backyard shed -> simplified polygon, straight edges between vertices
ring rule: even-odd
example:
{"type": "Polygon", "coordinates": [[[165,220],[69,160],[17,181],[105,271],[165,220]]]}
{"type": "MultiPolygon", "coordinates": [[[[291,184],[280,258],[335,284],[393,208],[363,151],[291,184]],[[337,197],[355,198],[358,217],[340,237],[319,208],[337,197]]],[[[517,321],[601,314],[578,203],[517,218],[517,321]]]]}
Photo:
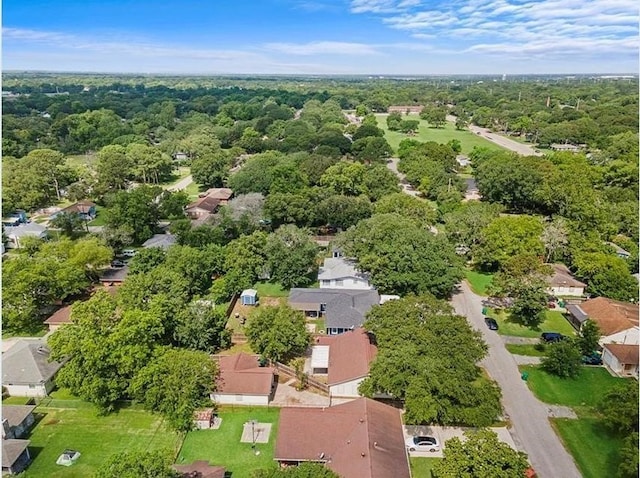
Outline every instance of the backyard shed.
{"type": "Polygon", "coordinates": [[[257,294],[257,290],[253,289],[247,289],[242,292],[240,298],[242,306],[243,305],[256,305],[258,300],[257,294]]]}

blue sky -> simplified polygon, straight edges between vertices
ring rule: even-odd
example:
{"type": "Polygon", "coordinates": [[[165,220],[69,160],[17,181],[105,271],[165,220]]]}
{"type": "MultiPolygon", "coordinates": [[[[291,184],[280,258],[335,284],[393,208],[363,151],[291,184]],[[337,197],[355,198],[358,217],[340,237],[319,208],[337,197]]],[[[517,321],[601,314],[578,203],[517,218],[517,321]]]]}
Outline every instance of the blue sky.
{"type": "Polygon", "coordinates": [[[2,69],[17,70],[205,74],[243,73],[282,74],[420,74],[638,73],[639,48],[637,0],[180,0],[2,0],[2,69]]]}

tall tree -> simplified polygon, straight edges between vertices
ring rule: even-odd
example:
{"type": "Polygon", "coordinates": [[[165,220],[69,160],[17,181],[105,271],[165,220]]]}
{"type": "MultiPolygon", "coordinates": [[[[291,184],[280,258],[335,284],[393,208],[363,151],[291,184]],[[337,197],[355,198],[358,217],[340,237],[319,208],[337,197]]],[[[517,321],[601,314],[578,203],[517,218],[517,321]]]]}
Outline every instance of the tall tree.
{"type": "Polygon", "coordinates": [[[264,307],[256,310],[250,316],[245,330],[251,347],[264,358],[272,361],[287,362],[292,359],[303,354],[310,343],[310,336],[306,329],[305,320],[301,312],[292,309],[286,305],[282,305],[275,307],[264,307]]]}
{"type": "Polygon", "coordinates": [[[316,258],[318,248],[312,240],[308,231],[298,228],[294,225],[284,225],[268,236],[264,251],[267,259],[267,266],[270,272],[271,280],[280,283],[286,289],[297,286],[306,285],[313,282],[317,269],[316,258]]]}
{"type": "Polygon", "coordinates": [[[169,465],[173,462],[170,450],[163,451],[160,450],[156,451],[126,451],[112,455],[106,462],[101,465],[96,473],[96,478],[179,478],[180,474],[172,469],[169,465]]]}

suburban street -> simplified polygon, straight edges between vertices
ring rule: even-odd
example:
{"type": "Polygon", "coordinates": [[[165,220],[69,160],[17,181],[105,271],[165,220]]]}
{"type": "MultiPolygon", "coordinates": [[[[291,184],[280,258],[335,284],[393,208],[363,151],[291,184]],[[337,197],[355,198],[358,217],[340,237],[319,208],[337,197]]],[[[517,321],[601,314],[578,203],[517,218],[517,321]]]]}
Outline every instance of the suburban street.
{"type": "Polygon", "coordinates": [[[398,176],[399,180],[399,184],[403,192],[411,196],[418,197],[420,193],[414,189],[407,183],[404,182],[405,178],[404,174],[398,171],[397,165],[398,165],[399,158],[394,157],[388,159],[386,165],[388,169],[398,176]]]}
{"type": "Polygon", "coordinates": [[[452,303],[457,313],[466,317],[470,324],[481,332],[489,348],[489,354],[481,363],[488,373],[499,385],[502,391],[502,405],[511,423],[511,431],[517,448],[526,452],[533,467],[540,478],[577,478],[581,476],[571,456],[564,448],[559,438],[555,433],[549,421],[549,407],[536,399],[521,377],[513,356],[506,350],[501,336],[486,327],[482,313],[482,297],[473,293],[467,283],[463,281],[460,292],[453,296],[452,303]]]}
{"type": "Polygon", "coordinates": [[[168,189],[168,190],[173,192],[183,190],[187,188],[193,181],[192,175],[189,175],[184,178],[169,188],[168,189]]]}
{"type": "MultiPolygon", "coordinates": [[[[530,156],[542,156],[544,153],[537,152],[532,146],[518,142],[492,132],[488,129],[469,124],[468,127],[469,131],[482,137],[504,148],[515,152],[521,155],[530,156]]],[[[456,117],[452,115],[447,115],[447,121],[455,123],[456,117]]]]}

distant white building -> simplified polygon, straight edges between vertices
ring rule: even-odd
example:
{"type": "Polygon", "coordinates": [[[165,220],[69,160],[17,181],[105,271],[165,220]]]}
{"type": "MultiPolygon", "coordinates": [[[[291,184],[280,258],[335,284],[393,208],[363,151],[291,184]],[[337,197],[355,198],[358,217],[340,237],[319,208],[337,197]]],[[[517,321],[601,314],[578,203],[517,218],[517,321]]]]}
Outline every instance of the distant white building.
{"type": "Polygon", "coordinates": [[[325,259],[323,265],[319,270],[318,277],[319,287],[323,289],[347,289],[351,290],[360,289],[365,290],[374,288],[369,282],[369,275],[358,270],[352,260],[340,257],[339,253],[334,252],[334,257],[325,259]]]}

